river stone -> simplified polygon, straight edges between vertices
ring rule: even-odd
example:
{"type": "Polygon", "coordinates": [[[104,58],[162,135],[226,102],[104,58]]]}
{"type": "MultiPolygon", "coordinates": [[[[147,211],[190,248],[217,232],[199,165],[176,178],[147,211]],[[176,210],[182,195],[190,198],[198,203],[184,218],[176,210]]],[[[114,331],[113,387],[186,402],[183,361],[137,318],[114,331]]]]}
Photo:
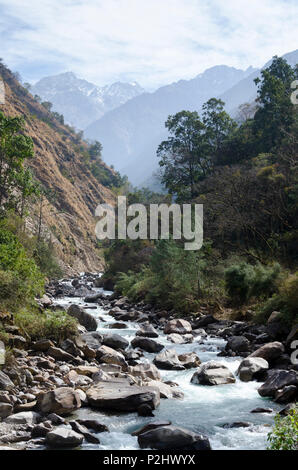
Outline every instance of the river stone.
{"type": "Polygon", "coordinates": [[[5,373],[0,370],[0,390],[2,390],[12,392],[15,387],[13,383],[9,377],[5,373]]]}
{"type": "Polygon", "coordinates": [[[235,383],[235,378],[231,371],[225,366],[221,362],[211,361],[201,365],[198,369],[194,374],[191,380],[191,383],[203,385],[207,385],[211,386],[215,385],[219,385],[235,383]]]}
{"type": "Polygon", "coordinates": [[[127,329],[128,327],[125,323],[117,322],[114,323],[107,326],[109,327],[107,328],[112,329],[127,329]]]}
{"type": "Polygon", "coordinates": [[[287,386],[292,385],[298,386],[298,372],[293,370],[288,371],[286,370],[277,370],[270,374],[270,375],[266,381],[258,390],[259,395],[263,397],[275,397],[278,390],[282,389],[287,386]]]}
{"type": "Polygon", "coordinates": [[[51,340],[47,339],[41,339],[31,344],[31,348],[35,351],[46,352],[50,347],[54,347],[54,343],[51,340]]]}
{"type": "Polygon", "coordinates": [[[157,342],[152,339],[144,337],[136,337],[132,340],[131,345],[134,348],[139,348],[149,353],[157,353],[163,350],[164,346],[157,342]]]}
{"type": "Polygon", "coordinates": [[[171,426],[161,426],[143,433],[138,436],[138,442],[141,448],[149,448],[161,450],[166,449],[193,451],[204,450],[211,450],[210,442],[207,438],[182,428],[170,425],[171,426]]]}
{"type": "Polygon", "coordinates": [[[90,406],[101,409],[112,410],[125,411],[129,412],[138,410],[141,405],[145,404],[149,405],[153,410],[160,404],[160,391],[152,387],[141,387],[111,380],[109,381],[101,382],[89,388],[86,393],[88,400],[90,406]]]}
{"type": "Polygon", "coordinates": [[[139,377],[143,379],[144,380],[148,379],[155,380],[161,380],[161,376],[159,371],[155,365],[150,363],[140,363],[135,366],[131,367],[129,367],[129,369],[128,373],[134,377],[139,377]]]}
{"type": "Polygon", "coordinates": [[[191,324],[187,321],[182,319],[178,319],[176,320],[172,320],[167,323],[164,329],[164,333],[167,334],[177,333],[178,334],[184,334],[191,333],[192,329],[191,324]]]}
{"type": "Polygon", "coordinates": [[[107,346],[101,346],[97,351],[97,359],[102,363],[118,365],[124,370],[128,370],[128,366],[122,353],[119,352],[107,346]]]}
{"type": "Polygon", "coordinates": [[[89,295],[84,298],[84,302],[89,303],[96,303],[105,295],[102,293],[98,293],[90,295],[89,295]]]}
{"type": "Polygon", "coordinates": [[[178,358],[179,360],[186,369],[195,368],[200,366],[201,364],[201,362],[199,358],[196,353],[192,352],[191,353],[187,353],[179,355],[178,358]]]}
{"type": "Polygon", "coordinates": [[[177,353],[174,349],[169,350],[168,348],[157,355],[156,356],[153,361],[156,366],[160,369],[165,370],[183,370],[185,369],[181,362],[179,360],[177,353]]]}
{"type": "Polygon", "coordinates": [[[129,342],[124,338],[119,335],[115,334],[105,334],[102,341],[103,345],[107,346],[116,350],[118,349],[122,349],[124,350],[129,346],[129,342]]]}
{"type": "Polygon", "coordinates": [[[50,413],[54,413],[60,415],[67,415],[71,413],[81,407],[81,401],[79,396],[77,392],[71,388],[67,387],[62,387],[46,392],[42,393],[38,396],[37,401],[37,409],[46,414],[50,413]]]}
{"type": "Polygon", "coordinates": [[[97,433],[109,432],[109,431],[108,427],[104,424],[100,423],[98,420],[94,419],[78,419],[78,422],[87,428],[97,433]]]}
{"type": "Polygon", "coordinates": [[[228,350],[226,351],[231,350],[235,352],[241,352],[248,351],[250,343],[249,341],[246,337],[242,336],[233,336],[229,338],[228,339],[227,344],[225,349],[228,350]]]}
{"type": "Polygon", "coordinates": [[[10,415],[12,414],[13,406],[9,403],[4,403],[0,402],[0,418],[6,418],[10,415]]]}
{"type": "Polygon", "coordinates": [[[74,431],[82,435],[83,435],[87,442],[89,442],[95,444],[100,444],[100,441],[94,434],[90,433],[86,427],[80,423],[76,421],[69,421],[69,425],[72,427],[73,431],[74,431]]]}
{"type": "Polygon", "coordinates": [[[102,336],[99,332],[95,331],[94,332],[90,332],[82,334],[80,337],[80,338],[91,350],[95,350],[95,351],[101,347],[102,343],[102,336]]]}
{"type": "Polygon", "coordinates": [[[160,393],[160,397],[164,399],[183,399],[184,395],[184,393],[176,387],[172,387],[169,385],[163,382],[155,380],[150,380],[152,381],[148,382],[148,387],[154,387],[158,389],[160,393]]]}
{"type": "Polygon", "coordinates": [[[46,439],[46,444],[50,447],[57,448],[64,447],[73,448],[78,446],[82,444],[84,437],[76,432],[63,426],[64,427],[60,426],[55,429],[47,434],[46,439]]]}
{"type": "Polygon", "coordinates": [[[139,436],[139,435],[151,430],[161,427],[169,426],[172,424],[171,421],[153,421],[143,426],[135,431],[130,435],[135,436],[139,436]]]}
{"type": "Polygon", "coordinates": [[[294,385],[290,385],[284,387],[276,392],[274,401],[277,403],[285,404],[290,402],[295,401],[298,395],[298,387],[294,385]]]}
{"type": "Polygon", "coordinates": [[[77,319],[80,324],[85,327],[87,331],[96,331],[97,329],[97,323],[96,319],[82,308],[75,304],[71,304],[67,311],[69,315],[77,319]]]}
{"type": "Polygon", "coordinates": [[[36,424],[40,417],[41,416],[37,413],[32,411],[28,411],[26,412],[22,412],[11,415],[6,418],[5,421],[7,424],[22,425],[29,425],[36,424]]]}
{"type": "Polygon", "coordinates": [[[59,361],[71,362],[72,361],[76,359],[76,358],[62,349],[52,346],[48,349],[47,354],[50,356],[59,361]]]}
{"type": "Polygon", "coordinates": [[[153,326],[148,323],[148,324],[145,323],[140,325],[140,331],[139,329],[136,333],[136,337],[137,336],[152,338],[156,338],[159,336],[157,332],[153,326]]]}
{"type": "Polygon", "coordinates": [[[236,373],[239,377],[241,381],[246,382],[256,379],[263,375],[269,368],[269,364],[265,359],[257,357],[248,357],[242,361],[236,373]]]}
{"type": "Polygon", "coordinates": [[[211,315],[205,315],[203,316],[194,322],[194,329],[205,327],[211,324],[216,323],[219,321],[216,319],[211,315]]]}
{"type": "Polygon", "coordinates": [[[249,358],[252,357],[260,357],[264,359],[270,363],[271,362],[279,357],[284,353],[285,349],[281,342],[272,342],[270,343],[265,344],[248,356],[249,358]]]}

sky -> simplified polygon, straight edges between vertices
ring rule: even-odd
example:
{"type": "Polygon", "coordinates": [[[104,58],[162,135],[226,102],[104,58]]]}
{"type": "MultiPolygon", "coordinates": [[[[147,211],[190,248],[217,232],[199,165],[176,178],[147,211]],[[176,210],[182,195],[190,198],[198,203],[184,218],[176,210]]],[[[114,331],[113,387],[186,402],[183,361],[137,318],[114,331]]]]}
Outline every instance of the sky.
{"type": "Polygon", "coordinates": [[[99,85],[109,84],[116,81],[136,81],[149,90],[182,79],[191,79],[211,66],[223,64],[243,69],[249,66],[261,67],[274,55],[282,55],[298,48],[298,0],[292,0],[11,0],[0,0],[0,55],[11,70],[19,72],[24,81],[32,83],[43,77],[72,70],[77,76],[99,85]]]}

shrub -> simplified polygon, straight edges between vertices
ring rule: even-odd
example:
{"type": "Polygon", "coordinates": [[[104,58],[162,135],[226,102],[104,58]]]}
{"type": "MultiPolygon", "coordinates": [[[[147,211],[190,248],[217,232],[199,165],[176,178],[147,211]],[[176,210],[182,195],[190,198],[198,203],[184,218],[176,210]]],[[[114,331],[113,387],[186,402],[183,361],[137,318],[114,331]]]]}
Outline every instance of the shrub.
{"type": "Polygon", "coordinates": [[[26,303],[31,300],[36,296],[42,294],[44,285],[44,279],[34,260],[28,257],[25,250],[18,240],[16,236],[8,230],[4,229],[0,226],[0,302],[3,307],[15,308],[20,304],[26,303]]]}
{"type": "Polygon", "coordinates": [[[39,241],[36,245],[34,252],[34,258],[38,266],[43,274],[47,277],[51,279],[60,279],[63,275],[63,271],[59,264],[57,259],[55,255],[53,244],[43,241],[39,241]]]}
{"type": "Polygon", "coordinates": [[[75,335],[77,332],[77,321],[72,317],[63,311],[52,311],[48,310],[42,313],[25,310],[21,310],[14,315],[14,322],[21,330],[24,335],[30,337],[31,341],[35,341],[44,338],[59,341],[75,335]]]}
{"type": "Polygon", "coordinates": [[[285,418],[278,415],[275,418],[275,424],[272,432],[268,434],[269,450],[298,450],[298,413],[297,406],[294,407],[285,418]]]}
{"type": "Polygon", "coordinates": [[[264,266],[259,263],[254,266],[244,262],[230,266],[225,272],[225,283],[228,294],[233,300],[235,302],[242,304],[253,297],[264,297],[270,295],[272,295],[277,288],[277,281],[281,270],[279,264],[275,263],[271,266],[264,266]]]}

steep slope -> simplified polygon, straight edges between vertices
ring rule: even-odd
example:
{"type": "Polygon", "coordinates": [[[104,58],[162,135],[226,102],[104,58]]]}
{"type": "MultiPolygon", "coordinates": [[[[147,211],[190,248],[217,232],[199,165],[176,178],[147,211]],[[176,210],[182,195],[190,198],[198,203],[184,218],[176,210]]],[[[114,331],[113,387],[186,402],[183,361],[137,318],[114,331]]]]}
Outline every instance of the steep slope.
{"type": "Polygon", "coordinates": [[[157,166],[156,149],[161,140],[166,136],[164,124],[169,114],[173,114],[183,109],[198,110],[206,100],[213,96],[218,96],[247,76],[254,70],[250,68],[245,71],[226,66],[217,66],[209,69],[192,80],[182,80],[171,85],[160,88],[156,92],[143,94],[129,101],[125,104],[108,113],[96,122],[87,127],[85,134],[88,138],[100,140],[104,148],[104,160],[128,175],[130,180],[136,184],[145,179],[157,166]]]}
{"type": "Polygon", "coordinates": [[[88,125],[101,117],[107,112],[123,104],[129,100],[141,94],[145,91],[138,83],[126,83],[118,82],[102,87],[93,84],[85,80],[77,78],[75,74],[71,72],[67,72],[54,76],[46,77],[40,80],[31,88],[31,93],[39,96],[45,101],[50,101],[53,105],[53,110],[58,112],[64,115],[65,121],[79,129],[85,129],[88,125]]]}
{"type": "MultiPolygon", "coordinates": [[[[96,251],[96,245],[94,212],[98,204],[104,202],[113,204],[113,194],[93,177],[87,167],[81,152],[87,146],[81,140],[66,127],[61,125],[39,104],[32,97],[16,80],[10,71],[0,64],[0,76],[4,82],[6,95],[5,104],[0,106],[0,110],[11,116],[23,116],[26,123],[26,132],[34,140],[35,158],[29,163],[36,177],[44,186],[47,190],[51,190],[54,195],[53,201],[44,203],[43,216],[43,229],[53,240],[58,254],[61,261],[69,273],[79,272],[85,270],[99,270],[102,266],[102,261],[96,251]]],[[[36,220],[38,216],[38,207],[33,206],[30,211],[32,215],[28,224],[32,232],[36,233],[36,220]]],[[[113,173],[105,164],[106,171],[113,173]]]]}

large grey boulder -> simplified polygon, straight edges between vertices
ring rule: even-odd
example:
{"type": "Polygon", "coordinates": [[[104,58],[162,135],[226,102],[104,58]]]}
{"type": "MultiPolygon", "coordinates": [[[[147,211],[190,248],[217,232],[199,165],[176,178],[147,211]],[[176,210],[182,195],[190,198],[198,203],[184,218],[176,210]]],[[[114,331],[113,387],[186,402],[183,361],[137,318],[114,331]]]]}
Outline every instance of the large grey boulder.
{"type": "Polygon", "coordinates": [[[281,356],[284,353],[285,349],[282,343],[278,342],[273,342],[265,344],[248,356],[249,357],[260,357],[264,359],[270,363],[281,356]]]}
{"type": "Polygon", "coordinates": [[[131,367],[129,367],[128,373],[134,377],[139,377],[144,380],[161,380],[161,376],[159,371],[155,365],[150,363],[140,363],[135,366],[131,367]]]}
{"type": "Polygon", "coordinates": [[[95,331],[94,332],[82,333],[84,334],[80,335],[80,340],[90,349],[95,351],[101,347],[103,339],[102,335],[99,332],[95,331]]]}
{"type": "Polygon", "coordinates": [[[116,350],[118,349],[122,349],[124,350],[128,347],[129,343],[127,340],[119,335],[115,334],[105,334],[104,336],[103,334],[102,344],[116,350]]]}
{"type": "Polygon", "coordinates": [[[9,377],[5,373],[0,370],[0,390],[10,391],[14,391],[13,390],[15,387],[13,383],[9,377]]]}
{"type": "Polygon", "coordinates": [[[231,384],[236,382],[235,378],[231,371],[225,366],[221,362],[211,361],[201,365],[198,369],[194,374],[191,380],[192,383],[196,384],[213,386],[216,385],[231,384]]]}
{"type": "Polygon", "coordinates": [[[81,407],[81,401],[78,392],[69,387],[61,387],[54,390],[48,391],[40,394],[37,399],[37,409],[43,413],[49,414],[50,413],[54,413],[60,415],[68,415],[76,410],[81,407]]]}
{"type": "Polygon", "coordinates": [[[137,336],[152,338],[156,338],[159,336],[157,332],[153,326],[148,323],[145,323],[140,325],[140,331],[139,329],[136,333],[136,337],[137,336]]]}
{"type": "Polygon", "coordinates": [[[11,415],[6,418],[5,421],[7,424],[20,425],[31,425],[37,423],[37,422],[40,417],[41,416],[37,413],[32,411],[28,411],[26,412],[22,412],[14,414],[11,415]]]}
{"type": "Polygon", "coordinates": [[[211,450],[210,442],[207,438],[182,428],[170,425],[171,426],[163,426],[155,428],[138,435],[138,442],[141,448],[149,448],[161,450],[166,449],[173,449],[190,451],[207,450],[211,450]]]}
{"type": "Polygon", "coordinates": [[[126,382],[112,380],[110,381],[103,381],[89,388],[86,393],[87,395],[89,405],[99,409],[125,411],[129,412],[133,411],[137,411],[140,406],[145,404],[150,406],[153,410],[160,404],[160,391],[152,387],[141,387],[133,385],[130,385],[126,382]]]}
{"type": "Polygon", "coordinates": [[[120,366],[124,371],[128,371],[128,365],[122,353],[111,348],[107,346],[102,346],[97,350],[97,354],[96,356],[100,363],[108,364],[112,364],[120,366]]]}
{"type": "Polygon", "coordinates": [[[240,353],[246,351],[250,350],[249,349],[250,342],[249,341],[246,337],[242,336],[233,336],[228,339],[226,347],[226,350],[232,350],[233,352],[240,353]]]}
{"type": "Polygon", "coordinates": [[[139,348],[147,352],[152,353],[157,353],[164,349],[164,346],[150,338],[144,337],[136,337],[132,340],[131,345],[134,348],[139,348]]]}
{"type": "Polygon", "coordinates": [[[173,349],[169,350],[167,349],[155,356],[153,363],[160,369],[165,370],[183,370],[185,369],[181,362],[180,362],[176,351],[173,349]]]}
{"type": "Polygon", "coordinates": [[[174,344],[188,344],[193,342],[194,341],[194,337],[192,334],[188,334],[182,335],[175,333],[171,333],[173,334],[168,335],[167,339],[173,343],[174,344]]]}
{"type": "Polygon", "coordinates": [[[269,369],[269,364],[265,359],[258,357],[248,357],[242,361],[237,371],[237,375],[238,375],[241,381],[246,382],[256,379],[261,378],[264,373],[269,369]]]}
{"type": "Polygon", "coordinates": [[[182,319],[178,319],[176,320],[172,320],[167,323],[164,329],[164,333],[166,334],[170,334],[175,333],[183,335],[184,334],[190,333],[192,332],[192,328],[191,324],[187,321],[182,319]]]}
{"type": "Polygon", "coordinates": [[[46,445],[53,448],[72,448],[80,446],[83,442],[84,436],[64,426],[60,426],[46,434],[46,445]]]}
{"type": "Polygon", "coordinates": [[[272,372],[266,381],[258,390],[259,395],[263,397],[275,397],[277,392],[287,386],[293,385],[298,387],[298,372],[293,370],[288,371],[286,370],[277,370],[272,372]]]}
{"type": "Polygon", "coordinates": [[[201,362],[199,358],[196,353],[192,352],[191,353],[187,353],[179,355],[178,358],[179,360],[186,369],[189,369],[199,367],[201,364],[201,362]]]}
{"type": "Polygon", "coordinates": [[[93,331],[97,330],[97,323],[96,319],[82,308],[75,304],[71,304],[67,311],[69,315],[77,319],[80,324],[85,327],[87,331],[93,331]]]}

